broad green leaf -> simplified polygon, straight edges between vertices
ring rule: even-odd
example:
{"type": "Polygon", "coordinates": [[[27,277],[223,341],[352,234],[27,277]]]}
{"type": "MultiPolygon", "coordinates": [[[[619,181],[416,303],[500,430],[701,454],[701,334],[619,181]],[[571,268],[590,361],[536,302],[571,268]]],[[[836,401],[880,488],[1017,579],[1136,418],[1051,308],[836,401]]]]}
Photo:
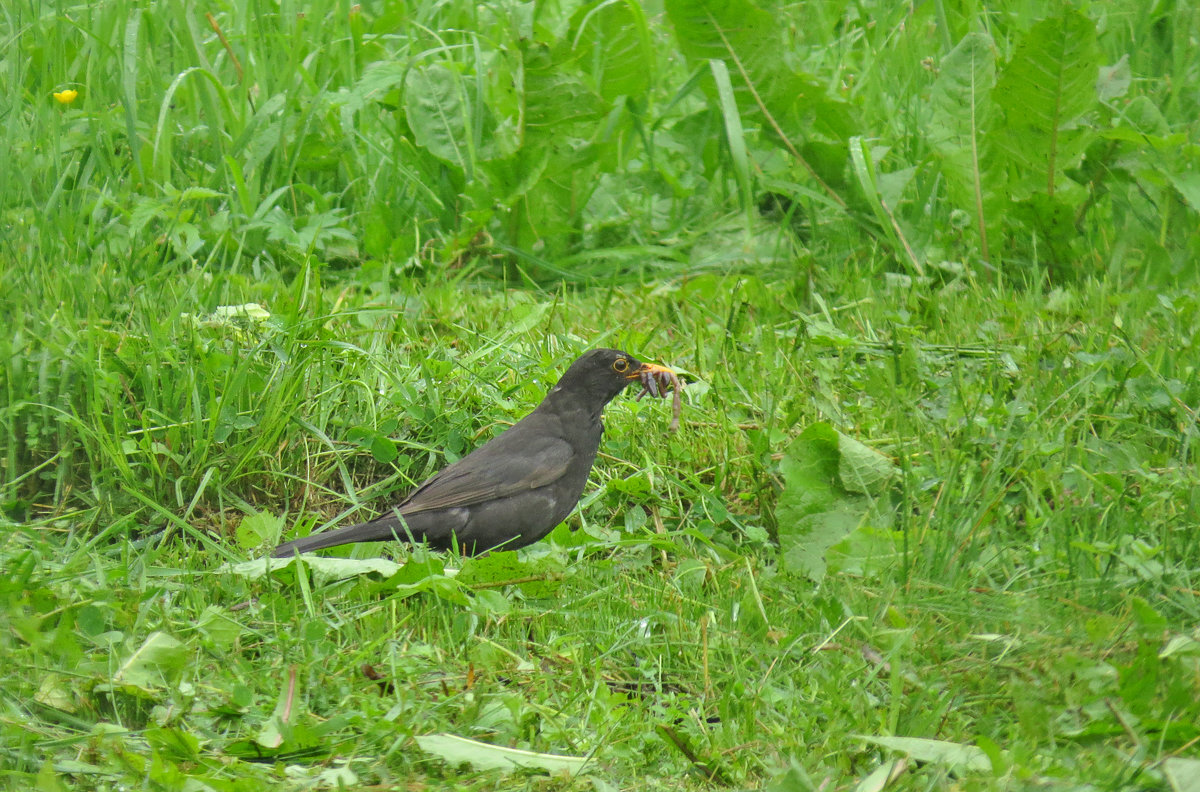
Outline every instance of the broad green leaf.
{"type": "Polygon", "coordinates": [[[976,746],[944,741],[921,738],[859,735],[855,735],[862,740],[892,750],[904,753],[919,761],[955,768],[973,771],[984,772],[991,770],[991,763],[984,752],[976,746]]]}
{"type": "Polygon", "coordinates": [[[180,641],[165,633],[156,631],[148,636],[141,646],[124,660],[113,677],[113,684],[126,684],[145,689],[151,689],[163,686],[175,678],[190,658],[190,652],[180,641]]]}
{"type": "Polygon", "coordinates": [[[890,461],[859,442],[840,434],[827,423],[817,423],[805,429],[787,449],[781,462],[784,487],[776,512],[779,539],[785,568],[818,581],[826,574],[828,551],[863,524],[874,502],[866,493],[878,493],[884,488],[894,469],[890,461]]]}
{"type": "Polygon", "coordinates": [[[375,460],[383,464],[388,464],[395,460],[398,454],[395,444],[386,433],[369,426],[355,426],[348,431],[346,436],[347,440],[370,452],[375,460]]]}
{"type": "Polygon", "coordinates": [[[489,586],[517,585],[524,596],[537,599],[551,597],[561,584],[562,565],[549,556],[523,560],[515,551],[499,551],[468,559],[455,579],[457,583],[476,590],[477,595],[487,591],[489,586]]]}
{"type": "Polygon", "coordinates": [[[970,136],[986,124],[991,112],[990,94],[996,83],[995,58],[995,45],[991,37],[983,33],[974,32],[966,35],[950,53],[941,61],[938,76],[931,89],[930,105],[934,127],[929,133],[929,139],[940,151],[949,148],[958,149],[969,145],[970,136]]]}
{"type": "MultiPolygon", "coordinates": [[[[858,126],[848,104],[829,97],[820,81],[791,69],[780,55],[784,25],[771,13],[745,0],[668,0],[665,6],[681,50],[691,63],[704,64],[713,59],[725,60],[732,78],[738,108],[743,117],[761,118],[759,99],[788,137],[801,141],[815,134],[836,141],[845,141],[858,126]]],[[[704,79],[701,84],[713,103],[717,104],[715,85],[711,79],[704,79]]]]}
{"type": "Polygon", "coordinates": [[[255,742],[263,748],[270,750],[279,748],[286,739],[285,734],[286,727],[277,716],[273,716],[265,721],[255,736],[255,742]]]}
{"type": "Polygon", "coordinates": [[[1163,771],[1170,785],[1173,792],[1200,792],[1200,759],[1175,757],[1165,759],[1163,766],[1163,771]]]}
{"type": "Polygon", "coordinates": [[[365,99],[380,100],[387,94],[403,85],[406,79],[406,65],[400,62],[388,60],[371,63],[365,70],[353,89],[365,99]]]}
{"type": "MultiPolygon", "coordinates": [[[[1148,96],[1135,96],[1124,109],[1123,119],[1135,132],[1139,136],[1166,138],[1171,135],[1171,126],[1161,110],[1148,96]]],[[[1140,138],[1134,137],[1132,142],[1137,142],[1140,138]]]]}
{"type": "Polygon", "coordinates": [[[825,560],[830,571],[836,573],[846,573],[866,578],[874,578],[887,573],[902,561],[903,549],[903,533],[888,527],[889,520],[873,520],[869,523],[863,524],[826,551],[825,560]]]}
{"type": "Polygon", "coordinates": [[[1075,225],[1075,210],[1076,204],[1068,192],[1061,192],[1053,197],[1043,192],[1033,192],[1028,198],[1014,203],[1009,207],[1009,217],[1013,220],[1020,220],[1025,227],[1038,233],[1040,239],[1052,256],[1059,259],[1068,258],[1079,238],[1075,225]]]}
{"type": "Polygon", "coordinates": [[[244,626],[230,616],[226,609],[216,604],[210,604],[201,613],[196,622],[197,629],[217,647],[223,650],[229,650],[233,645],[236,639],[245,632],[244,626]]]}
{"type": "Polygon", "coordinates": [[[74,712],[78,709],[76,691],[70,684],[65,683],[61,675],[53,673],[42,675],[34,700],[42,704],[67,712],[74,712]]]}
{"type": "Polygon", "coordinates": [[[986,185],[982,176],[981,153],[984,140],[982,132],[987,126],[992,114],[991,92],[995,84],[995,45],[990,37],[982,33],[969,33],[941,62],[938,77],[931,88],[930,115],[926,136],[941,162],[941,168],[952,190],[951,198],[961,208],[971,207],[974,214],[974,196],[977,185],[981,191],[986,185]]]}
{"type": "Polygon", "coordinates": [[[459,581],[467,585],[494,583],[528,575],[528,571],[515,551],[495,551],[485,555],[469,559],[464,564],[458,576],[459,581]]]}
{"type": "MultiPolygon", "coordinates": [[[[378,575],[389,578],[397,573],[401,568],[399,564],[382,558],[354,559],[337,558],[312,555],[302,555],[300,563],[312,571],[314,579],[320,583],[363,575],[378,575]]],[[[284,569],[296,562],[296,558],[258,558],[247,561],[223,566],[217,571],[230,573],[244,577],[250,580],[256,580],[274,571],[284,569]]]]}
{"type": "Polygon", "coordinates": [[[1010,167],[1009,189],[1016,198],[1026,197],[1035,190],[1054,195],[1065,170],[1078,164],[1092,134],[1083,117],[1097,105],[1096,80],[1100,63],[1094,23],[1076,10],[1067,10],[1062,15],[1038,22],[1019,42],[1014,55],[1001,72],[994,95],[1004,114],[1003,126],[998,130],[997,139],[1010,167]]]}
{"type": "Polygon", "coordinates": [[[497,746],[448,734],[437,734],[414,737],[423,751],[439,757],[452,766],[467,764],[477,770],[515,770],[523,768],[540,769],[553,774],[565,773],[572,775],[578,774],[588,762],[587,757],[579,757],[540,753],[497,746]]]}
{"type": "Polygon", "coordinates": [[[420,584],[432,577],[446,575],[446,569],[442,558],[427,552],[420,552],[407,559],[403,566],[387,580],[388,584],[405,585],[420,584]]]}
{"type": "Polygon", "coordinates": [[[654,52],[649,31],[640,5],[634,0],[596,0],[576,10],[568,36],[571,46],[579,57],[578,63],[594,90],[610,103],[620,96],[640,97],[648,90],[654,70],[654,52]]]}
{"type": "Polygon", "coordinates": [[[258,731],[255,740],[261,747],[269,749],[278,749],[290,735],[292,722],[296,719],[295,704],[297,675],[294,669],[284,677],[273,713],[263,724],[258,731]]]}
{"type": "Polygon", "coordinates": [[[478,201],[488,199],[509,207],[536,186],[541,180],[550,161],[550,147],[531,144],[523,147],[511,156],[487,160],[479,162],[479,169],[485,176],[486,184],[480,186],[481,194],[478,201]]]}
{"type": "Polygon", "coordinates": [[[238,545],[243,548],[252,548],[261,546],[265,542],[277,542],[283,529],[283,518],[267,512],[255,512],[242,518],[235,532],[238,545]]]}
{"type": "Polygon", "coordinates": [[[457,167],[470,178],[474,158],[469,150],[468,117],[469,111],[460,77],[444,64],[433,64],[428,66],[417,66],[410,70],[405,80],[405,96],[407,119],[418,144],[436,157],[457,167]]]}
{"type": "Polygon", "coordinates": [[[1128,54],[1124,54],[1114,66],[1101,67],[1097,81],[1097,94],[1100,101],[1108,103],[1126,96],[1132,83],[1132,76],[1128,54]]]}
{"type": "Polygon", "coordinates": [[[363,788],[357,775],[347,764],[341,766],[329,767],[323,770],[315,777],[313,786],[317,788],[340,789],[346,789],[363,788]]]}
{"type": "Polygon", "coordinates": [[[825,576],[827,569],[827,554],[829,549],[854,532],[861,524],[866,508],[852,500],[836,503],[832,508],[807,515],[789,522],[786,534],[781,524],[779,533],[783,554],[783,563],[788,570],[805,576],[814,581],[819,581],[825,576]]]}
{"type": "Polygon", "coordinates": [[[889,480],[896,475],[897,469],[890,459],[859,441],[846,435],[839,433],[839,479],[842,485],[847,491],[860,494],[881,494],[889,480]]]}
{"type": "Polygon", "coordinates": [[[861,511],[862,505],[854,498],[840,499],[837,484],[837,433],[828,424],[820,423],[808,427],[788,448],[781,463],[784,487],[776,512],[783,564],[789,570],[819,581],[826,572],[825,552],[857,526],[854,511],[861,511]]]}
{"type": "Polygon", "coordinates": [[[1200,173],[1189,172],[1185,173],[1174,172],[1167,175],[1171,184],[1187,204],[1196,212],[1200,212],[1200,173]]]}
{"type": "Polygon", "coordinates": [[[878,766],[854,787],[854,792],[883,792],[893,779],[893,774],[898,772],[897,764],[902,764],[905,760],[896,759],[886,761],[878,766]]]}
{"type": "Polygon", "coordinates": [[[1177,634],[1172,636],[1164,647],[1159,653],[1158,658],[1163,659],[1173,655],[1185,655],[1200,656],[1200,630],[1192,634],[1177,634]]]}
{"type": "Polygon", "coordinates": [[[785,452],[780,464],[785,485],[784,494],[789,509],[798,515],[808,514],[831,505],[836,498],[835,491],[838,468],[838,433],[829,424],[822,422],[807,427],[785,452]]]}
{"type": "Polygon", "coordinates": [[[446,568],[443,557],[418,549],[395,574],[373,587],[377,591],[389,594],[397,599],[403,599],[423,593],[430,593],[440,598],[464,606],[471,604],[464,586],[455,579],[459,570],[446,568]]]}
{"type": "Polygon", "coordinates": [[[533,42],[523,48],[524,81],[524,130],[527,141],[531,136],[561,138],[574,124],[593,121],[601,117],[604,108],[601,99],[583,84],[577,62],[557,57],[558,53],[545,45],[533,42]]]}

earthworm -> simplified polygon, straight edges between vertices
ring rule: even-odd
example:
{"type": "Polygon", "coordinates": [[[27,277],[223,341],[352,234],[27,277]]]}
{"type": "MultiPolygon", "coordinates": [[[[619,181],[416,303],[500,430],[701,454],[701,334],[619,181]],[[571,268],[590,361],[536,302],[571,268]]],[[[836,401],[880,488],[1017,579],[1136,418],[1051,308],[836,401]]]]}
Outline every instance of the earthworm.
{"type": "Polygon", "coordinates": [[[673,389],[673,418],[668,427],[668,432],[674,432],[679,428],[682,406],[681,391],[683,384],[676,373],[664,367],[656,366],[648,366],[639,374],[639,379],[642,385],[642,389],[636,397],[638,401],[648,394],[656,398],[661,396],[665,398],[668,385],[673,389]]]}

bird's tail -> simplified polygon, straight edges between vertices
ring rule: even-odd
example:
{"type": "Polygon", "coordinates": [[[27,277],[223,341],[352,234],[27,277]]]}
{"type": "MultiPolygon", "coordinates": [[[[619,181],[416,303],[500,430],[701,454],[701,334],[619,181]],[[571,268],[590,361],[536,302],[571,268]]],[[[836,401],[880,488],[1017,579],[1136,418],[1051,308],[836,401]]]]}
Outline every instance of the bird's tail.
{"type": "Polygon", "coordinates": [[[290,557],[298,553],[303,553],[358,542],[408,540],[408,534],[398,521],[389,517],[315,534],[283,543],[277,546],[272,553],[273,557],[281,558],[290,557]]]}

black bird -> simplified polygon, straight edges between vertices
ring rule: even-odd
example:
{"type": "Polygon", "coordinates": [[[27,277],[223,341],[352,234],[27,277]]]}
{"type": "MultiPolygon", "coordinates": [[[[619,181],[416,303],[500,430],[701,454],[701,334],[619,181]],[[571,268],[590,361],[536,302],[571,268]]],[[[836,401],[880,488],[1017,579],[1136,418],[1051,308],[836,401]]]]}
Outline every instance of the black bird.
{"type": "Polygon", "coordinates": [[[463,553],[474,554],[497,548],[514,549],[539,541],[568,516],[578,502],[595,459],[603,431],[601,416],[604,407],[628,385],[647,381],[649,376],[675,378],[668,368],[641,362],[619,349],[593,349],[574,362],[536,409],[509,429],[427,480],[392,510],[374,520],[285,542],[273,550],[278,558],[349,543],[394,540],[420,540],[437,549],[456,547],[463,553]]]}

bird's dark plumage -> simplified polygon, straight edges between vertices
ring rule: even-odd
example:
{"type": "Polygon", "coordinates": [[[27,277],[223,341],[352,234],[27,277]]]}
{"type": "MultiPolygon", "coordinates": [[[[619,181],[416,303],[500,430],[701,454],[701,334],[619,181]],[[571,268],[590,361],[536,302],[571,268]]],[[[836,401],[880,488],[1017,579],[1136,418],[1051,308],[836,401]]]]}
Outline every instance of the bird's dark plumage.
{"type": "Polygon", "coordinates": [[[506,431],[427,480],[392,510],[371,521],[290,541],[277,546],[272,555],[282,557],[349,543],[412,538],[443,550],[456,545],[464,553],[473,554],[497,548],[515,549],[538,541],[570,514],[581,496],[598,449],[602,433],[601,413],[611,400],[646,371],[663,371],[662,367],[644,363],[617,349],[594,349],[576,360],[535,410],[506,431]]]}

